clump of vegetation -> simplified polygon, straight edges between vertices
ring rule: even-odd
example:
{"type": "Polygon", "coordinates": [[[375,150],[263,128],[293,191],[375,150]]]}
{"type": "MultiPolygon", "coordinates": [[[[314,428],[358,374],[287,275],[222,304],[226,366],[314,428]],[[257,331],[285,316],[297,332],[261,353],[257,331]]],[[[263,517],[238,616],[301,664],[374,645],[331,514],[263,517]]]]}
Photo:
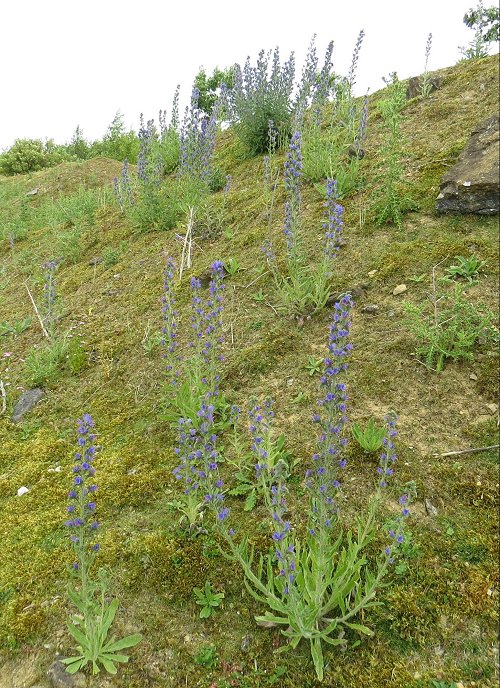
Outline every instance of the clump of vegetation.
{"type": "Polygon", "coordinates": [[[271,56],[271,52],[260,51],[255,68],[248,57],[243,68],[235,63],[233,70],[233,87],[228,93],[228,111],[235,124],[235,130],[249,156],[265,153],[270,146],[269,135],[270,121],[277,134],[278,141],[286,143],[293,132],[296,121],[301,119],[306,107],[317,101],[324,102],[323,85],[329,78],[331,46],[329,47],[320,79],[317,78],[318,60],[313,39],[307,55],[306,62],[300,83],[295,84],[295,64],[293,52],[285,63],[281,65],[279,49],[275,48],[271,56]]]}
{"type": "Polygon", "coordinates": [[[467,300],[460,285],[456,284],[451,292],[438,290],[434,267],[433,271],[432,290],[428,296],[428,302],[419,305],[406,301],[404,307],[407,317],[406,325],[417,338],[416,353],[430,369],[440,372],[443,370],[446,360],[474,360],[473,352],[479,340],[489,343],[498,341],[498,331],[493,325],[494,315],[484,304],[476,306],[467,300]]]}
{"type": "Polygon", "coordinates": [[[0,155],[0,173],[7,175],[26,174],[54,166],[64,161],[72,159],[71,157],[62,146],[57,146],[51,139],[44,142],[38,139],[17,139],[9,149],[0,155]]]}
{"type": "Polygon", "coordinates": [[[364,451],[370,453],[378,451],[382,446],[383,441],[385,434],[385,428],[377,426],[373,418],[371,417],[363,430],[358,423],[354,423],[352,427],[352,432],[353,436],[360,446],[364,451]]]}
{"type": "Polygon", "coordinates": [[[406,102],[406,93],[404,83],[399,80],[396,73],[392,73],[386,81],[387,85],[387,96],[379,102],[379,108],[382,118],[383,144],[380,152],[381,164],[371,209],[377,224],[391,223],[401,228],[404,213],[414,208],[414,204],[409,194],[408,185],[405,176],[404,159],[407,151],[401,126],[403,118],[402,111],[406,102]]]}
{"type": "Polygon", "coordinates": [[[76,648],[78,654],[61,660],[69,674],[73,674],[90,664],[93,676],[99,674],[102,666],[109,674],[117,674],[116,664],[128,662],[129,657],[121,651],[136,645],[143,639],[140,634],[130,635],[117,641],[114,637],[108,640],[108,634],[119,606],[119,601],[115,599],[109,604],[107,600],[108,584],[105,572],[101,568],[97,581],[93,572],[93,561],[101,546],[94,541],[99,524],[95,519],[96,505],[94,498],[97,488],[94,482],[95,471],[93,464],[96,451],[95,441],[96,437],[93,419],[89,414],[84,414],[78,422],[78,450],[75,456],[75,465],[73,469],[73,484],[69,494],[70,505],[66,508],[69,515],[66,525],[71,531],[71,541],[76,560],[73,564],[72,573],[77,582],[68,584],[68,596],[80,614],[72,617],[67,629],[78,644],[76,648]]]}
{"type": "Polygon", "coordinates": [[[336,178],[338,198],[341,199],[356,189],[359,183],[360,165],[365,153],[363,148],[368,118],[368,99],[357,100],[353,94],[358,59],[365,31],[361,31],[357,40],[348,76],[344,78],[336,75],[331,75],[331,65],[330,61],[332,45],[325,61],[325,65],[317,78],[317,96],[313,105],[305,116],[302,127],[303,141],[303,170],[304,178],[318,183],[328,178],[336,178]]]}
{"type": "Polygon", "coordinates": [[[459,49],[465,60],[474,59],[479,59],[487,56],[489,51],[489,43],[498,41],[500,36],[500,11],[498,7],[493,6],[485,8],[481,0],[479,0],[477,7],[468,11],[464,16],[463,20],[466,26],[475,30],[474,38],[467,47],[460,47],[459,49]]]}
{"type": "Polygon", "coordinates": [[[202,608],[199,614],[200,618],[208,618],[215,613],[215,611],[221,604],[225,596],[225,593],[214,593],[212,590],[210,581],[206,581],[205,585],[203,589],[196,587],[193,590],[196,600],[196,604],[200,605],[202,608]]]}

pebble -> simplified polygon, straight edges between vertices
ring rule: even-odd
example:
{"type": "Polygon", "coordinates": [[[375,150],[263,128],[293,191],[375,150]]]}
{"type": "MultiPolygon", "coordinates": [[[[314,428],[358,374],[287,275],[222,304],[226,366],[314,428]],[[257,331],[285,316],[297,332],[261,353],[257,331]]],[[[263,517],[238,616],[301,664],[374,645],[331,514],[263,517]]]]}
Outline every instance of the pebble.
{"type": "Polygon", "coordinates": [[[250,645],[251,638],[249,635],[245,635],[242,640],[241,645],[241,650],[244,652],[248,652],[250,645]]]}
{"type": "Polygon", "coordinates": [[[407,291],[407,286],[404,284],[400,284],[395,287],[392,293],[392,294],[396,296],[403,293],[407,291]]]}
{"type": "Polygon", "coordinates": [[[63,665],[61,661],[57,660],[50,665],[47,671],[47,677],[49,680],[52,688],[84,688],[86,685],[86,677],[81,673],[77,673],[72,675],[66,672],[64,663],[63,665]]]}
{"type": "Polygon", "coordinates": [[[21,486],[17,491],[17,496],[22,496],[25,494],[29,493],[30,490],[26,487],[25,486],[21,486]]]}
{"type": "Polygon", "coordinates": [[[427,513],[430,516],[436,517],[438,514],[438,510],[432,503],[429,499],[425,499],[425,502],[424,502],[427,513]]]}
{"type": "Polygon", "coordinates": [[[379,306],[376,304],[369,304],[371,305],[364,306],[361,310],[362,313],[370,314],[375,315],[377,314],[379,310],[379,306]]]}
{"type": "Polygon", "coordinates": [[[475,373],[471,373],[469,376],[469,379],[475,381],[478,379],[477,375],[475,373]]]}
{"type": "Polygon", "coordinates": [[[491,404],[486,404],[486,407],[491,414],[493,414],[497,413],[498,409],[498,404],[494,403],[489,403],[491,404]]]}
{"type": "Polygon", "coordinates": [[[367,273],[369,277],[372,277],[379,271],[375,269],[373,270],[372,270],[367,273]]]}

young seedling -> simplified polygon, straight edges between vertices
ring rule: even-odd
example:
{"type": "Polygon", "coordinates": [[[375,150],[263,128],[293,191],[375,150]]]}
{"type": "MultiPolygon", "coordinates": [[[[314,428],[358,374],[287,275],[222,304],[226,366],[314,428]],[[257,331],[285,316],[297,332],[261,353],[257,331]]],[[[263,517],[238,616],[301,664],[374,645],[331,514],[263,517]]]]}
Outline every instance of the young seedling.
{"type": "Polygon", "coordinates": [[[309,373],[310,377],[317,373],[320,373],[323,365],[323,358],[316,359],[314,356],[310,356],[307,363],[305,367],[309,373]]]}
{"type": "Polygon", "coordinates": [[[455,256],[455,258],[458,262],[445,270],[449,278],[453,279],[457,277],[466,279],[469,284],[471,284],[479,279],[479,271],[484,267],[486,263],[478,258],[474,254],[468,258],[463,256],[455,256]]]}
{"type": "Polygon", "coordinates": [[[224,593],[214,593],[211,588],[211,583],[207,580],[203,589],[196,587],[193,590],[196,600],[196,604],[200,605],[202,608],[199,615],[200,618],[208,618],[214,613],[216,608],[219,607],[225,596],[224,593]]]}
{"type": "Polygon", "coordinates": [[[364,451],[370,453],[377,451],[382,447],[382,443],[385,433],[385,428],[377,426],[371,417],[364,431],[357,423],[353,423],[352,432],[353,436],[364,451]]]}

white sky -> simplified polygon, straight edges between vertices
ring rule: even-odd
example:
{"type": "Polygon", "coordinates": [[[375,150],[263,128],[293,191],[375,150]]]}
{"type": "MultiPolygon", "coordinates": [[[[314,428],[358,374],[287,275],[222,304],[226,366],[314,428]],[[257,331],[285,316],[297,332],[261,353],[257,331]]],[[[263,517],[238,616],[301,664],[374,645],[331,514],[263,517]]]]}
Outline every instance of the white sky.
{"type": "Polygon", "coordinates": [[[138,0],[0,0],[0,63],[1,67],[0,150],[9,147],[16,138],[53,138],[58,143],[68,142],[78,123],[89,140],[102,137],[118,109],[123,113],[127,127],[137,130],[140,113],[156,120],[159,108],[170,110],[176,84],[181,83],[181,105],[187,102],[195,75],[202,65],[209,74],[215,66],[226,67],[236,62],[243,63],[248,54],[254,63],[259,50],[280,47],[282,62],[294,49],[299,70],[313,33],[317,34],[316,46],[321,60],[329,40],[334,40],[333,70],[346,75],[359,30],[365,29],[365,38],[358,63],[357,92],[375,91],[383,86],[381,78],[396,70],[401,79],[423,72],[427,35],[432,31],[433,39],[429,70],[454,65],[460,57],[458,47],[472,40],[474,32],[462,23],[464,12],[478,3],[474,0],[306,0],[300,3],[289,0],[250,0],[244,3],[236,0],[138,0]]]}

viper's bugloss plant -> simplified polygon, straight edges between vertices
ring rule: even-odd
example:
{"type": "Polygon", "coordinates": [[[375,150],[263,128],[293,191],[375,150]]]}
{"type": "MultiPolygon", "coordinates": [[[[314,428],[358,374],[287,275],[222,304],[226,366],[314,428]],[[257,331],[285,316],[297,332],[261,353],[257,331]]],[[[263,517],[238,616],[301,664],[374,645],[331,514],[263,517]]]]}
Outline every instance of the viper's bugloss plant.
{"type": "Polygon", "coordinates": [[[327,179],[324,220],[323,227],[325,231],[322,256],[313,268],[309,263],[309,259],[305,252],[301,224],[301,201],[300,186],[302,173],[301,134],[298,130],[291,139],[285,165],[284,175],[287,198],[285,205],[284,235],[286,244],[286,259],[287,273],[283,274],[278,265],[272,244],[268,241],[263,248],[269,265],[272,271],[280,302],[278,308],[282,311],[295,316],[311,315],[321,310],[326,304],[331,295],[331,279],[333,272],[333,264],[338,252],[343,226],[343,208],[338,202],[338,198],[336,180],[327,179]]]}
{"type": "Polygon", "coordinates": [[[177,480],[183,484],[183,491],[179,498],[170,504],[183,514],[187,519],[189,530],[193,529],[206,508],[214,513],[216,521],[221,522],[226,519],[229,514],[229,508],[224,505],[223,482],[219,476],[216,445],[217,437],[214,430],[214,405],[210,403],[201,403],[197,416],[197,423],[195,428],[190,418],[180,418],[178,422],[178,443],[174,450],[180,462],[173,472],[177,480]]]}
{"type": "Polygon", "coordinates": [[[233,88],[228,92],[229,113],[235,125],[235,130],[249,156],[267,152],[269,145],[269,121],[271,120],[280,142],[285,144],[293,131],[293,123],[300,120],[305,109],[322,96],[321,85],[330,78],[329,63],[330,45],[323,69],[319,70],[313,36],[307,55],[302,77],[299,83],[295,84],[295,56],[293,51],[282,65],[278,46],[272,51],[260,51],[255,68],[248,57],[242,69],[237,63],[234,67],[233,88]]]}
{"type": "Polygon", "coordinates": [[[109,631],[120,603],[115,599],[110,603],[106,599],[108,586],[105,572],[101,569],[96,580],[93,571],[93,562],[100,548],[95,539],[99,525],[96,519],[96,507],[95,496],[98,488],[94,481],[95,470],[93,463],[96,453],[94,421],[89,414],[85,414],[78,421],[78,445],[73,468],[73,483],[69,493],[68,518],[66,525],[71,533],[70,537],[75,557],[71,571],[73,580],[68,585],[67,589],[69,598],[78,611],[78,615],[73,615],[68,625],[68,630],[78,644],[76,648],[78,654],[62,660],[68,673],[74,673],[90,664],[93,676],[98,674],[102,666],[109,674],[117,674],[116,663],[127,663],[129,657],[120,653],[123,649],[135,646],[143,637],[139,634],[130,635],[118,641],[113,637],[108,640],[109,631]]]}
{"type": "MultiPolygon", "coordinates": [[[[202,198],[209,192],[213,190],[218,190],[216,181],[219,176],[213,165],[213,156],[215,145],[215,139],[219,121],[225,100],[225,89],[222,89],[221,95],[215,104],[210,115],[206,115],[199,107],[199,90],[193,86],[190,105],[186,107],[180,133],[180,159],[178,171],[178,178],[182,186],[186,206],[197,206],[202,198]]],[[[221,177],[223,188],[225,181],[225,177],[221,177]]]]}
{"type": "Polygon", "coordinates": [[[216,416],[226,407],[225,399],[219,392],[219,366],[223,357],[220,350],[223,342],[222,327],[223,297],[224,286],[223,281],[224,269],[222,261],[215,261],[211,267],[211,279],[208,288],[209,292],[207,298],[203,298],[201,280],[195,277],[191,278],[191,324],[193,335],[189,345],[189,353],[183,358],[178,351],[178,315],[175,305],[175,291],[174,287],[175,265],[173,259],[169,257],[164,273],[164,291],[162,307],[164,324],[162,332],[163,336],[164,355],[169,382],[173,388],[173,394],[168,393],[167,408],[161,417],[177,426],[179,419],[189,419],[195,429],[199,424],[198,413],[202,404],[208,400],[216,406],[216,416]]]}
{"type": "Polygon", "coordinates": [[[420,83],[420,94],[422,98],[426,98],[431,94],[432,84],[429,71],[428,70],[428,64],[431,50],[432,42],[432,33],[429,33],[426,45],[425,54],[425,64],[420,83]]]}
{"type": "MultiPolygon", "coordinates": [[[[366,133],[368,101],[366,97],[361,100],[354,97],[353,93],[359,56],[364,36],[364,31],[360,31],[354,50],[348,77],[333,76],[328,79],[323,78],[320,90],[321,96],[305,116],[302,128],[303,136],[304,177],[314,182],[321,182],[329,177],[337,179],[337,193],[341,199],[356,188],[359,182],[361,160],[364,156],[363,144],[366,133]]],[[[326,59],[331,59],[331,50],[326,59]]]]}
{"type": "MultiPolygon", "coordinates": [[[[247,537],[237,543],[237,535],[230,526],[230,517],[219,522],[219,530],[227,545],[226,556],[240,564],[245,574],[245,584],[251,595],[269,610],[255,619],[267,626],[279,626],[289,642],[284,649],[294,649],[302,639],[308,641],[316,673],[320,681],[324,676],[324,644],[344,647],[350,642],[354,648],[360,640],[352,640],[352,632],[363,635],[373,635],[373,631],[359,620],[359,614],[380,603],[376,598],[404,540],[404,520],[409,514],[407,493],[399,497],[400,513],[389,531],[389,541],[383,545],[378,556],[371,554],[368,547],[378,534],[377,514],[383,501],[396,457],[394,443],[396,435],[394,415],[386,416],[386,431],[374,491],[365,513],[356,517],[356,528],[344,529],[341,523],[338,495],[341,489],[341,475],[346,470],[347,420],[347,362],[352,346],[349,340],[351,299],[347,294],[335,304],[329,335],[329,352],[324,362],[319,409],[313,420],[319,427],[318,447],[306,476],[308,498],[307,529],[302,536],[293,521],[303,520],[303,515],[291,511],[288,499],[289,489],[281,464],[270,465],[268,461],[267,441],[256,423],[253,435],[253,447],[258,456],[256,467],[259,480],[268,487],[266,503],[270,519],[271,546],[267,555],[261,555],[257,563],[247,537]]],[[[269,429],[272,416],[260,413],[262,423],[269,429]]]]}
{"type": "Polygon", "coordinates": [[[377,184],[373,193],[372,211],[377,224],[391,223],[401,228],[404,214],[415,207],[408,190],[408,182],[405,176],[406,143],[402,130],[403,116],[402,111],[406,102],[406,91],[403,83],[398,78],[396,73],[392,73],[386,81],[387,85],[387,96],[379,102],[379,108],[382,118],[382,145],[380,153],[381,165],[377,178],[377,184]]]}
{"type": "Polygon", "coordinates": [[[44,326],[51,339],[54,335],[55,319],[56,287],[55,273],[58,265],[56,260],[48,260],[43,266],[45,273],[43,308],[44,315],[43,320],[44,326]]]}

